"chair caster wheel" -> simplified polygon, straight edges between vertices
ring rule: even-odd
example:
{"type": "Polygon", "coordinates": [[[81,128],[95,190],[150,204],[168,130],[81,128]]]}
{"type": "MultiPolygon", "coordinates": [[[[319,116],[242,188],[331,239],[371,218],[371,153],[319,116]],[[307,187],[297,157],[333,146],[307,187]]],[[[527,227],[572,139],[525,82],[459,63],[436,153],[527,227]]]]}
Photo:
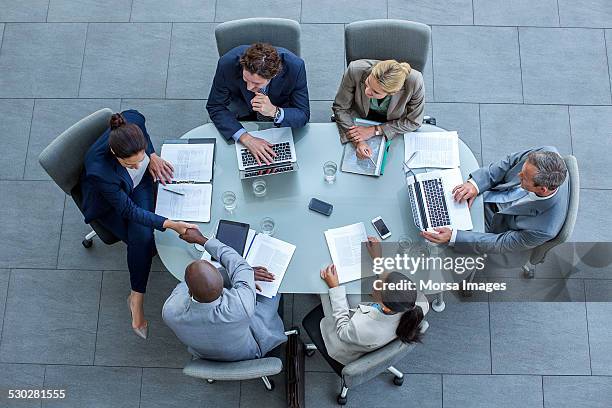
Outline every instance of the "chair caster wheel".
{"type": "Polygon", "coordinates": [[[213,379],[206,379],[206,381],[208,384],[212,384],[216,381],[213,379]]]}
{"type": "Polygon", "coordinates": [[[269,386],[270,384],[269,388],[266,384],[266,389],[269,391],[273,391],[275,388],[275,382],[273,380],[269,379],[268,382],[269,380],[269,386]]]}
{"type": "Polygon", "coordinates": [[[339,395],[338,395],[337,399],[337,403],[340,405],[346,405],[347,403],[347,397],[343,397],[339,395]]]}
{"type": "Polygon", "coordinates": [[[86,248],[88,249],[92,247],[93,243],[93,240],[89,240],[85,239],[82,241],[82,245],[86,248]]]}
{"type": "Polygon", "coordinates": [[[525,266],[522,268],[523,272],[523,277],[527,279],[533,279],[535,275],[535,268],[533,267],[530,268],[525,266]]]}
{"type": "Polygon", "coordinates": [[[306,349],[305,354],[307,357],[311,357],[315,355],[316,350],[307,350],[306,349]]]}
{"type": "Polygon", "coordinates": [[[402,377],[397,377],[397,376],[393,378],[393,383],[397,386],[402,386],[404,381],[404,378],[402,377]]]}

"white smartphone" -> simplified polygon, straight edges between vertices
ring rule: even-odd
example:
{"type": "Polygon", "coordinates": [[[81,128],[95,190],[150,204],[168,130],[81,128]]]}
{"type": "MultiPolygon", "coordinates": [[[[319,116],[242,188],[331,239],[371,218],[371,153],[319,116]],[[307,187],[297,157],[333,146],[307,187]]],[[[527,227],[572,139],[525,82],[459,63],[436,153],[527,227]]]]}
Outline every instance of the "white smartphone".
{"type": "Polygon", "coordinates": [[[375,218],[371,221],[374,227],[379,235],[383,240],[391,236],[391,232],[390,231],[380,216],[375,218]]]}

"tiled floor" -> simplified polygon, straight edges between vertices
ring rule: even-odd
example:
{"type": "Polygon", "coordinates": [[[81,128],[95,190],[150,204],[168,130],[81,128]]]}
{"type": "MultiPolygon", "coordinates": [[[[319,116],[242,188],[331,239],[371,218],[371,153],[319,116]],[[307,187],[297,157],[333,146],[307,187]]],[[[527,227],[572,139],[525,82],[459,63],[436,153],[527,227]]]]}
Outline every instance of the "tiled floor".
{"type": "MultiPolygon", "coordinates": [[[[612,150],[611,64],[612,56],[612,2],[608,0],[369,0],[175,0],[0,0],[0,210],[0,406],[155,407],[181,406],[268,407],[284,405],[283,378],[277,377],[275,392],[266,392],[259,381],[207,384],[182,375],[180,369],[188,359],[187,352],[160,320],[161,305],[175,283],[157,259],[150,280],[146,309],[152,336],[146,343],[131,335],[124,300],[129,287],[123,246],[106,247],[99,243],[87,251],[79,243],[87,228],[73,203],[52,183],[36,161],[39,153],[55,136],[83,116],[102,107],[138,109],[145,113],[155,146],[209,120],[204,108],[217,59],[213,30],[218,22],[253,16],[288,17],[302,22],[302,48],[307,67],[313,121],[328,121],[331,104],[344,68],[343,32],[346,22],[378,18],[405,18],[432,24],[432,52],[425,74],[428,113],[436,117],[440,126],[456,129],[484,164],[510,151],[547,144],[578,157],[581,174],[581,208],[573,239],[580,241],[612,241],[612,217],[607,216],[612,194],[610,154],[612,150]],[[63,401],[8,401],[8,388],[66,388],[69,397],[63,401]]],[[[423,344],[397,366],[408,373],[403,388],[392,386],[387,374],[349,393],[350,407],[500,407],[591,408],[612,406],[612,302],[612,273],[612,269],[592,268],[577,272],[570,283],[553,283],[561,264],[550,264],[534,283],[517,281],[513,289],[530,299],[573,299],[572,303],[511,303],[449,300],[446,312],[429,316],[431,328],[423,344]]],[[[307,361],[307,406],[334,406],[339,380],[318,356],[307,361]]],[[[313,296],[286,296],[285,325],[297,324],[318,299],[313,296]]]]}

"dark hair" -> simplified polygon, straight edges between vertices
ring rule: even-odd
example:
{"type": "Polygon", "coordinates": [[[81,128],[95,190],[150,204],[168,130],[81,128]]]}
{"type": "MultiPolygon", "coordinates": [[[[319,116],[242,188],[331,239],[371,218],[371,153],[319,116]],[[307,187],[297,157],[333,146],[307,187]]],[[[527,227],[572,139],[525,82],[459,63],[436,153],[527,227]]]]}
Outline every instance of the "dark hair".
{"type": "MultiPolygon", "coordinates": [[[[417,291],[408,289],[398,290],[392,290],[386,289],[382,291],[382,303],[393,312],[402,313],[398,326],[396,330],[396,334],[401,341],[405,343],[421,342],[421,334],[419,326],[424,317],[421,307],[415,304],[417,297],[417,291]]],[[[400,284],[410,280],[404,275],[395,271],[388,274],[385,279],[385,283],[400,284]]]]}
{"type": "Polygon", "coordinates": [[[281,71],[282,67],[281,60],[276,49],[269,44],[263,43],[255,43],[247,49],[240,59],[240,63],[243,69],[245,69],[252,74],[256,74],[268,80],[273,78],[281,71]]]}
{"type": "Polygon", "coordinates": [[[535,186],[542,186],[546,187],[550,190],[555,190],[564,182],[567,172],[567,167],[562,157],[558,153],[550,151],[533,151],[527,156],[527,161],[536,167],[537,172],[533,179],[535,186]]]}
{"type": "Polygon", "coordinates": [[[146,149],[147,145],[147,142],[140,128],[135,124],[126,122],[125,119],[121,113],[116,113],[111,116],[110,123],[109,146],[116,157],[123,159],[130,157],[146,149]]]}

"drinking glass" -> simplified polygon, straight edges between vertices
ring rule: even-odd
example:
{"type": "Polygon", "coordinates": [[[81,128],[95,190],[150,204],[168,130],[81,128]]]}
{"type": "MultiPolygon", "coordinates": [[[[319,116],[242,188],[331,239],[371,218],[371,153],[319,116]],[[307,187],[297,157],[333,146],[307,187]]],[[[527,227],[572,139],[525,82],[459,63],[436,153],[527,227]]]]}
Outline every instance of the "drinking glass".
{"type": "Polygon", "coordinates": [[[267,191],[267,185],[265,180],[261,179],[255,179],[252,184],[253,192],[256,197],[263,197],[266,195],[267,191]]]}
{"type": "Polygon", "coordinates": [[[273,219],[269,217],[266,217],[261,220],[261,232],[264,234],[272,236],[274,234],[275,228],[275,223],[273,219]]]}
{"type": "Polygon", "coordinates": [[[230,213],[232,213],[236,207],[236,195],[234,192],[230,191],[225,191],[222,195],[222,201],[225,209],[230,213]]]}
{"type": "Polygon", "coordinates": [[[330,184],[335,182],[338,166],[335,162],[331,161],[324,162],[323,169],[325,180],[326,182],[330,184]]]}
{"type": "Polygon", "coordinates": [[[409,253],[410,249],[413,245],[413,241],[411,237],[407,235],[402,235],[398,240],[398,251],[396,251],[400,254],[405,254],[409,253]]]}

